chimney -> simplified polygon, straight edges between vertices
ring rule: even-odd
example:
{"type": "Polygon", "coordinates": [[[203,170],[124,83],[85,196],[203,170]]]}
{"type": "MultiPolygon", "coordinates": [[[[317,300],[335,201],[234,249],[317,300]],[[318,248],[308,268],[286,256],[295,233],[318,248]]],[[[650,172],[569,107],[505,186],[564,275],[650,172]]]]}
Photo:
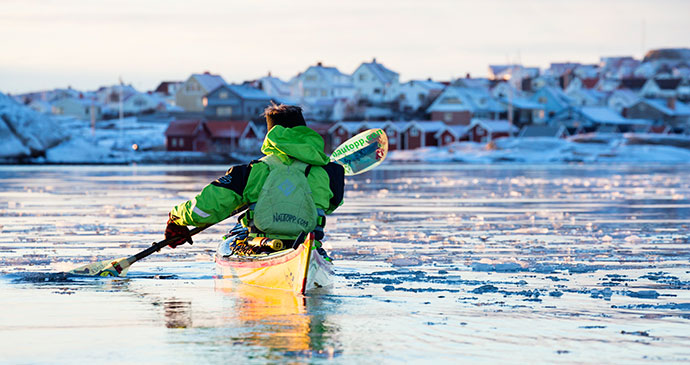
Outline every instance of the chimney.
{"type": "Polygon", "coordinates": [[[269,77],[273,76],[271,75],[271,71],[268,71],[268,77],[269,77]]]}
{"type": "Polygon", "coordinates": [[[377,62],[375,57],[373,57],[372,63],[376,64],[375,63],[377,62]]]}
{"type": "Polygon", "coordinates": [[[206,72],[205,70],[203,74],[206,75],[210,75],[210,72],[207,70],[206,72]]]}
{"type": "Polygon", "coordinates": [[[466,74],[466,79],[471,79],[471,76],[469,72],[467,73],[466,74]]]}
{"type": "Polygon", "coordinates": [[[318,61],[317,64],[318,67],[322,67],[322,62],[320,61],[318,61]]]}
{"type": "Polygon", "coordinates": [[[676,106],[676,99],[674,98],[667,98],[667,107],[672,110],[675,110],[676,106]]]}

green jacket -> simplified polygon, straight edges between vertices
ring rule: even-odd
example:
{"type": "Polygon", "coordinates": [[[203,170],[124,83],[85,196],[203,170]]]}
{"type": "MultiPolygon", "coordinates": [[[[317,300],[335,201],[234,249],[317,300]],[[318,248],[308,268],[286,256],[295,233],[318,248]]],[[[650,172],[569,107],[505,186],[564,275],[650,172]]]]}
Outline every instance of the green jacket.
{"type": "MultiPolygon", "coordinates": [[[[263,143],[261,150],[265,155],[275,155],[285,164],[290,164],[296,159],[312,165],[308,178],[314,201],[318,209],[324,210],[326,214],[330,214],[342,203],[344,188],[344,171],[341,165],[329,162],[329,158],[324,152],[324,142],[320,135],[308,127],[302,126],[287,128],[277,125],[268,132],[263,143]]],[[[243,205],[256,203],[260,192],[269,172],[267,164],[258,160],[246,165],[240,165],[230,168],[226,175],[210,183],[193,199],[176,206],[171,210],[171,217],[177,225],[203,226],[219,222],[229,217],[232,212],[243,205]]]]}

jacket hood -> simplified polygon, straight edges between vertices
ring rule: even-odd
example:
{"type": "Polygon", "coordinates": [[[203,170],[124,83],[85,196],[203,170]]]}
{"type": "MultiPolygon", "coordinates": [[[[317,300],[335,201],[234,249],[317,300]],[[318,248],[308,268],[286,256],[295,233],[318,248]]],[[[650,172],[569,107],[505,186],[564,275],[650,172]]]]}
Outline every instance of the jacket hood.
{"type": "Polygon", "coordinates": [[[329,162],[329,158],[324,152],[324,142],[321,136],[313,130],[305,126],[298,126],[290,128],[286,128],[277,124],[267,133],[260,151],[266,155],[275,155],[281,159],[285,164],[290,164],[290,158],[296,159],[311,165],[324,166],[329,162]]]}

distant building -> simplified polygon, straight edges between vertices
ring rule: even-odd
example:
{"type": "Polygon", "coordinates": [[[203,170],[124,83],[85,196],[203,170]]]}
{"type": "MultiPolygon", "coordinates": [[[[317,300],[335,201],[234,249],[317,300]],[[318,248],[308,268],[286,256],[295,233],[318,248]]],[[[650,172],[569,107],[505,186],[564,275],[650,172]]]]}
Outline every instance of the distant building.
{"type": "Polygon", "coordinates": [[[89,120],[93,119],[98,120],[102,119],[103,105],[97,101],[90,99],[70,97],[57,100],[52,103],[52,114],[59,115],[73,116],[73,117],[84,120],[89,120]]]}
{"type": "Polygon", "coordinates": [[[571,98],[564,93],[562,89],[556,87],[546,86],[536,91],[530,99],[530,101],[543,105],[543,111],[533,120],[537,123],[542,123],[549,119],[558,113],[575,103],[571,98]]]}
{"type": "Polygon", "coordinates": [[[518,132],[518,128],[511,124],[505,120],[491,120],[473,119],[467,132],[470,141],[473,141],[478,143],[489,142],[501,138],[510,137],[518,132]]]}
{"type": "Polygon", "coordinates": [[[413,80],[400,84],[398,91],[398,101],[399,99],[401,109],[412,111],[415,111],[430,104],[444,89],[445,85],[441,83],[432,81],[433,80],[413,80]]]}
{"type": "Polygon", "coordinates": [[[273,77],[269,71],[268,75],[260,78],[254,82],[256,88],[260,89],[270,97],[279,100],[288,100],[291,98],[290,89],[290,84],[276,77],[273,77]]]}
{"type": "Polygon", "coordinates": [[[348,98],[353,98],[355,93],[355,89],[350,76],[342,73],[336,67],[324,67],[320,61],[317,65],[308,67],[304,72],[299,74],[290,81],[291,97],[294,99],[311,103],[321,99],[348,98]]]}
{"type": "Polygon", "coordinates": [[[643,97],[650,98],[678,98],[678,89],[681,85],[682,79],[678,78],[670,78],[668,79],[650,79],[645,83],[640,92],[643,97]]]}
{"type": "Polygon", "coordinates": [[[263,131],[256,127],[254,123],[246,121],[206,121],[205,126],[209,133],[210,143],[208,152],[226,154],[232,152],[258,153],[261,147],[264,135],[263,131]]]}
{"type": "Polygon", "coordinates": [[[185,151],[208,152],[210,143],[210,134],[207,128],[205,128],[203,120],[177,120],[171,122],[165,132],[166,142],[166,147],[167,151],[185,151]]]}
{"type": "Polygon", "coordinates": [[[449,124],[469,125],[472,118],[498,119],[501,113],[505,113],[506,108],[497,101],[491,94],[488,89],[452,86],[448,86],[427,110],[431,115],[431,120],[439,120],[449,124]]]}
{"type": "Polygon", "coordinates": [[[261,90],[245,85],[236,85],[222,84],[204,96],[202,100],[204,107],[204,116],[209,119],[242,120],[250,120],[259,119],[265,108],[271,104],[271,97],[261,90]]]}
{"type": "Polygon", "coordinates": [[[655,121],[658,124],[664,124],[675,128],[684,129],[690,127],[690,106],[673,98],[667,99],[642,99],[624,110],[625,116],[629,118],[647,119],[655,121]]]}
{"type": "Polygon", "coordinates": [[[201,112],[204,110],[203,97],[225,83],[224,79],[220,76],[211,74],[208,72],[201,74],[192,74],[176,91],[176,105],[189,112],[201,112]]]}
{"type": "Polygon", "coordinates": [[[626,89],[617,89],[610,94],[607,101],[607,106],[617,112],[622,114],[624,109],[631,106],[640,100],[640,96],[636,93],[630,90],[626,89]]]}
{"type": "Polygon", "coordinates": [[[374,102],[388,102],[393,101],[398,94],[399,80],[399,74],[389,69],[377,62],[375,58],[370,63],[363,63],[352,73],[352,81],[358,97],[374,102]]]}

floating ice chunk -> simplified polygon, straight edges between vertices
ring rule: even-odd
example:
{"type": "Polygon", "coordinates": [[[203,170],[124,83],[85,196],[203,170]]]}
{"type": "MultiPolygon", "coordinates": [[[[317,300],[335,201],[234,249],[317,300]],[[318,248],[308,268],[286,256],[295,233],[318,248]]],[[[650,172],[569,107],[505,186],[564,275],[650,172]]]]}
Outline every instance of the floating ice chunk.
{"type": "Polygon", "coordinates": [[[624,240],[629,243],[639,243],[643,241],[639,236],[635,235],[631,235],[627,237],[624,240]]]}
{"type": "Polygon", "coordinates": [[[545,234],[549,233],[549,229],[544,227],[527,227],[525,228],[519,228],[514,230],[513,233],[528,234],[545,234]]]}
{"type": "Polygon", "coordinates": [[[601,240],[604,242],[610,242],[614,239],[611,236],[607,235],[606,235],[601,238],[601,240]]]}

